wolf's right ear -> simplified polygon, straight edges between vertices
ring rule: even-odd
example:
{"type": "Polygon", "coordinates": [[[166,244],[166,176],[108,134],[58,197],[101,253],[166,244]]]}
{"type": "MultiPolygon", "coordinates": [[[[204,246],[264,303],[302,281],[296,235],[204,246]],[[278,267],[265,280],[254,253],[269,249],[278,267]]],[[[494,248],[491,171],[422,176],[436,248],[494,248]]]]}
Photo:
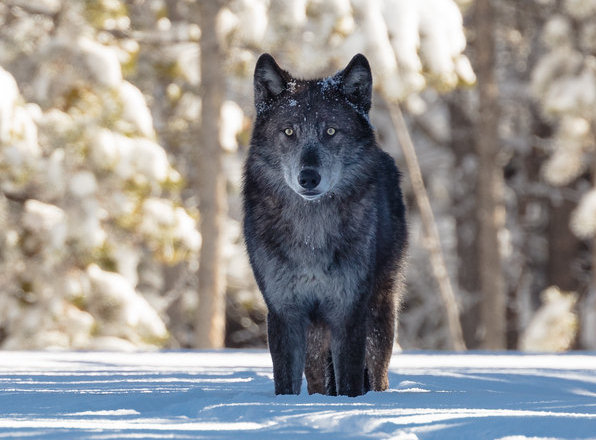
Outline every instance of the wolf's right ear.
{"type": "Polygon", "coordinates": [[[255,67],[254,80],[255,105],[258,111],[262,109],[284,90],[286,89],[288,81],[291,79],[289,74],[279,67],[273,57],[270,54],[266,53],[260,56],[255,67]]]}
{"type": "Polygon", "coordinates": [[[349,100],[361,110],[368,114],[371,106],[372,84],[372,75],[369,63],[365,56],[361,54],[357,54],[352,59],[346,68],[339,73],[341,80],[341,87],[343,92],[349,100]]]}

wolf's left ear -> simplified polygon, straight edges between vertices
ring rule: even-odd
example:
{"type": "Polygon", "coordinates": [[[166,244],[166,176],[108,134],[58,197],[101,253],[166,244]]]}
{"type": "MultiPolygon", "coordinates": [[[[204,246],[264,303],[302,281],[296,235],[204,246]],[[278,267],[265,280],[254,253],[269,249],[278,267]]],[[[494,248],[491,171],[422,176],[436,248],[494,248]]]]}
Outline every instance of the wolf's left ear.
{"type": "Polygon", "coordinates": [[[265,53],[260,56],[255,67],[254,80],[255,105],[257,109],[264,108],[270,101],[281,93],[287,86],[287,82],[291,79],[289,74],[279,67],[273,57],[269,54],[265,53]]]}
{"type": "Polygon", "coordinates": [[[357,54],[352,59],[345,69],[340,73],[341,77],[341,89],[348,99],[361,110],[368,112],[371,106],[372,84],[372,75],[369,63],[365,56],[361,54],[357,54]]]}

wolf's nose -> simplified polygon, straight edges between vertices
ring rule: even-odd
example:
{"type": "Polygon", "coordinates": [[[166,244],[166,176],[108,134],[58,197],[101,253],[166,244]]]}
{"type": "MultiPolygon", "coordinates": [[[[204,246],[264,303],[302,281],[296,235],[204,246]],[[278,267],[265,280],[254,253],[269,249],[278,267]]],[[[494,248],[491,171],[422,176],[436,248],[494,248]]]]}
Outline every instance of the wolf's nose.
{"type": "Polygon", "coordinates": [[[310,190],[316,188],[320,182],[321,178],[320,174],[315,170],[311,168],[304,168],[300,173],[298,177],[298,181],[301,187],[306,188],[304,189],[310,190]]]}

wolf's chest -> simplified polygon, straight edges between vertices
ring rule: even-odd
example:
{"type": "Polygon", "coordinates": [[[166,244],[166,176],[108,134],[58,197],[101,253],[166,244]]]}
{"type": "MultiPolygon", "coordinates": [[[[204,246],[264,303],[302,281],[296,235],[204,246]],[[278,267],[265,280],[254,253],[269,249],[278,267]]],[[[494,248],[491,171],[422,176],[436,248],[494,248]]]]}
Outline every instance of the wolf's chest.
{"type": "Polygon", "coordinates": [[[296,259],[292,262],[288,261],[275,265],[278,276],[267,291],[269,295],[275,297],[274,303],[291,308],[298,306],[300,310],[311,309],[317,305],[325,305],[329,308],[342,308],[346,305],[352,303],[358,295],[358,287],[365,276],[366,269],[362,261],[351,261],[335,261],[332,254],[315,249],[310,255],[301,252],[295,253],[302,255],[302,259],[296,259]]]}
{"type": "Polygon", "coordinates": [[[299,210],[295,209],[283,211],[281,220],[285,225],[285,229],[289,234],[285,238],[292,251],[297,253],[304,252],[320,251],[334,247],[341,239],[342,233],[346,228],[345,223],[337,209],[327,209],[318,210],[312,209],[299,210]]]}
{"type": "Polygon", "coordinates": [[[274,258],[270,267],[273,276],[270,280],[275,279],[269,293],[275,295],[280,304],[337,304],[350,303],[355,297],[359,285],[367,276],[371,243],[367,238],[369,234],[360,234],[354,237],[354,230],[342,223],[337,215],[325,219],[312,217],[299,222],[293,222],[294,226],[288,229],[290,236],[285,237],[284,254],[282,258],[274,258]]]}

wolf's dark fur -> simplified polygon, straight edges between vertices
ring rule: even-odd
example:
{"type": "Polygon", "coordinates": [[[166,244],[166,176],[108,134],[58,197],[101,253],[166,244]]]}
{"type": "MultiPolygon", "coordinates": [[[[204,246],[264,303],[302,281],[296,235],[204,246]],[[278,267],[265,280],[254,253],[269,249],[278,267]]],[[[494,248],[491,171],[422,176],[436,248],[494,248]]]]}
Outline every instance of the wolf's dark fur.
{"type": "Polygon", "coordinates": [[[399,173],[392,159],[377,146],[368,115],[371,103],[372,78],[368,62],[364,56],[356,55],[345,69],[333,76],[320,80],[298,80],[280,68],[269,54],[264,54],[258,59],[254,77],[256,117],[244,178],[244,233],[251,264],[259,287],[268,307],[268,340],[273,363],[276,394],[300,393],[303,370],[307,379],[309,392],[355,396],[370,390],[385,390],[388,386],[387,370],[394,340],[401,266],[407,240],[404,204],[399,184],[399,173]]]}

